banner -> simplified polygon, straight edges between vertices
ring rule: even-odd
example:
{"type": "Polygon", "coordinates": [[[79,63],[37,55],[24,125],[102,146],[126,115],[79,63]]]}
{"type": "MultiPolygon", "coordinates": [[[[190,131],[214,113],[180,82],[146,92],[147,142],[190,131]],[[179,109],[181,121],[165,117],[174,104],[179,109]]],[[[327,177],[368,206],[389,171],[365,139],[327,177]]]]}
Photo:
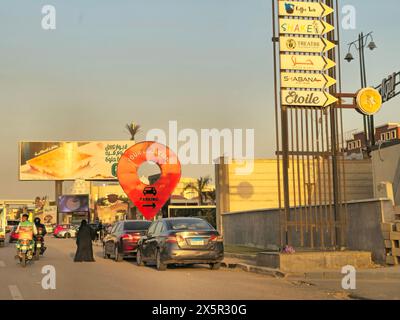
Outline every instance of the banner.
{"type": "Polygon", "coordinates": [[[85,141],[80,142],[20,142],[20,154],[19,177],[20,181],[43,181],[66,180],[75,180],[79,179],[86,180],[117,180],[117,165],[122,154],[129,148],[136,143],[133,141],[85,141]]]}

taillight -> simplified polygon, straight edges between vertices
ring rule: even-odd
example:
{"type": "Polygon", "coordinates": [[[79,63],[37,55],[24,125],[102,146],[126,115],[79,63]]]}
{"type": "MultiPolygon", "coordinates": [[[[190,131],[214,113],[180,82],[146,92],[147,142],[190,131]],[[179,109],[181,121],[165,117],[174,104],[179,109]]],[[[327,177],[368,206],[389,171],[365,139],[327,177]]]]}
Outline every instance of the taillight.
{"type": "Polygon", "coordinates": [[[223,242],[223,237],[221,236],[216,235],[212,235],[210,238],[210,241],[213,242],[223,242]]]}
{"type": "Polygon", "coordinates": [[[126,234],[122,235],[121,239],[122,237],[122,240],[130,241],[133,240],[133,236],[129,234],[126,234]]]}
{"type": "Polygon", "coordinates": [[[177,243],[178,241],[176,236],[168,236],[166,239],[166,243],[177,243]]]}

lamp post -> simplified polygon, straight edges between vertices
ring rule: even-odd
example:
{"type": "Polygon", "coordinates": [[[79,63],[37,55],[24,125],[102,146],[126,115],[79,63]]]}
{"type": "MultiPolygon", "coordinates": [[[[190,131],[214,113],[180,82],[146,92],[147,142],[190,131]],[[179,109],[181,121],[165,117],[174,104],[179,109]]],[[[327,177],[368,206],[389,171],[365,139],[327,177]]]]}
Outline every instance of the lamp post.
{"type": "MultiPolygon", "coordinates": [[[[350,63],[354,60],[351,50],[353,45],[359,54],[360,64],[361,88],[366,88],[367,86],[366,68],[365,59],[365,48],[368,48],[372,51],[376,49],[377,47],[373,39],[372,32],[365,35],[362,33],[359,34],[358,39],[348,44],[348,52],[345,58],[346,61],[350,63]],[[368,43],[369,38],[370,42],[368,43]]],[[[375,145],[375,133],[374,116],[363,115],[364,124],[365,140],[368,153],[369,154],[371,150],[371,147],[375,145]]]]}

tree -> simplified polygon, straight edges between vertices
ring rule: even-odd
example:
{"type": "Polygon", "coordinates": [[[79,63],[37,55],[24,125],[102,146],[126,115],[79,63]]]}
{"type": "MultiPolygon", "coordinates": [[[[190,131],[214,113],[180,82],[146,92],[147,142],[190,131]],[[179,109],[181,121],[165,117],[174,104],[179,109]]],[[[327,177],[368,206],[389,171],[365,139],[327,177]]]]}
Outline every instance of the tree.
{"type": "Polygon", "coordinates": [[[129,124],[126,124],[126,128],[131,136],[130,140],[133,141],[135,141],[136,136],[140,131],[141,133],[141,126],[137,124],[133,123],[129,124]]]}
{"type": "Polygon", "coordinates": [[[206,190],[208,185],[211,183],[212,179],[208,176],[206,177],[202,177],[198,178],[196,182],[191,182],[187,184],[184,188],[184,191],[189,190],[193,190],[198,194],[199,200],[199,205],[202,206],[206,201],[208,197],[207,196],[207,192],[206,190]]]}

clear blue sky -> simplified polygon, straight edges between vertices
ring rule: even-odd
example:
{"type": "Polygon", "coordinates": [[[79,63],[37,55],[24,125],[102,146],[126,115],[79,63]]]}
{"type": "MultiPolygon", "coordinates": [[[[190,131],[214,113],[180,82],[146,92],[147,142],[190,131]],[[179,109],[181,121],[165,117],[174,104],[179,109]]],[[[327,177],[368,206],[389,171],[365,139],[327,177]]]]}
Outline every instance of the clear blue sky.
{"type": "MultiPolygon", "coordinates": [[[[178,120],[180,128],[254,128],[256,133],[256,157],[272,156],[275,149],[273,130],[273,89],[271,32],[271,1],[267,0],[72,0],[66,1],[2,0],[0,7],[0,135],[2,150],[0,157],[0,198],[33,197],[39,192],[52,195],[52,183],[17,183],[18,140],[116,140],[128,138],[123,127],[126,122],[135,121],[142,124],[145,131],[154,128],[167,128],[168,120],[178,120]],[[57,10],[57,31],[45,31],[41,29],[41,7],[46,4],[53,4],[57,10]]],[[[354,0],[341,1],[341,5],[352,4],[357,8],[357,30],[342,31],[342,44],[346,44],[357,37],[358,32],[374,30],[377,50],[367,54],[369,83],[376,85],[391,72],[400,70],[398,54],[400,50],[398,0],[354,0]]],[[[343,64],[344,90],[350,92],[358,89],[359,78],[358,64],[343,64]]],[[[377,118],[378,125],[389,121],[400,121],[399,98],[385,106],[377,118]]],[[[348,110],[345,114],[345,130],[361,128],[363,122],[357,113],[348,110]]],[[[213,172],[213,167],[184,168],[185,175],[202,175],[213,172]]],[[[341,48],[344,55],[347,49],[345,45],[341,48]]]]}

